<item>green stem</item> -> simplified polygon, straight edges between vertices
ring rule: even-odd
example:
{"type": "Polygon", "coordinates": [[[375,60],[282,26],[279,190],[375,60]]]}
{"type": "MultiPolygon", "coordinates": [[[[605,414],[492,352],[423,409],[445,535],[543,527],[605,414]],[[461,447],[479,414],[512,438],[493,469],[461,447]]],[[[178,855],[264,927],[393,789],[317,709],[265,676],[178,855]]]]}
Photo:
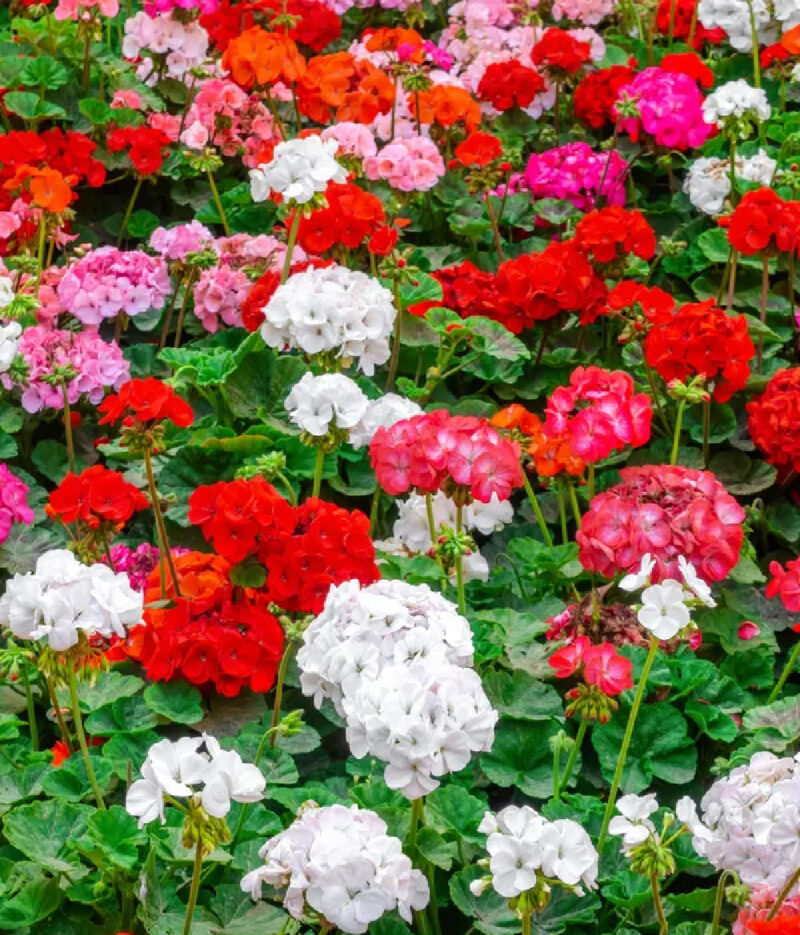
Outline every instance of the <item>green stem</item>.
{"type": "Polygon", "coordinates": [[[800,640],[795,645],[779,678],[767,700],[768,705],[776,700],[788,678],[794,670],[800,654],[800,640]]]}
{"type": "Polygon", "coordinates": [[[214,202],[218,212],[226,238],[230,236],[230,230],[228,222],[212,172],[208,168],[207,174],[214,202]]]}
{"type": "Polygon", "coordinates": [[[593,500],[595,492],[595,464],[591,461],[588,466],[588,493],[589,503],[593,500]]]}
{"type": "Polygon", "coordinates": [[[503,262],[504,258],[498,220],[497,216],[491,201],[492,193],[486,192],[485,199],[487,212],[492,229],[496,254],[499,263],[503,262]]]}
{"type": "Polygon", "coordinates": [[[588,720],[582,719],[579,726],[577,734],[573,741],[573,744],[563,773],[560,779],[560,789],[565,790],[571,777],[573,771],[586,734],[588,729],[589,724],[588,720]]]}
{"type": "Polygon", "coordinates": [[[567,518],[564,500],[564,482],[562,477],[558,477],[557,481],[558,503],[562,537],[562,543],[565,545],[569,543],[569,539],[567,525],[567,518]]]}
{"type": "MultiPolygon", "coordinates": [[[[456,557],[456,571],[458,604],[459,612],[462,616],[466,616],[466,605],[463,566],[463,557],[459,547],[456,557]]],[[[463,506],[459,504],[456,510],[456,533],[460,536],[463,531],[463,506]]]]}
{"type": "Polygon", "coordinates": [[[667,435],[670,435],[670,427],[662,406],[656,384],[654,372],[646,361],[644,363],[651,393],[651,398],[667,435]]]}
{"type": "Polygon", "coordinates": [[[164,349],[171,326],[174,309],[178,294],[184,279],[183,272],[179,277],[171,294],[169,299],[161,332],[159,344],[159,351],[164,349]]]}
{"type": "Polygon", "coordinates": [[[656,872],[651,872],[650,879],[651,891],[657,917],[659,922],[660,930],[660,935],[667,935],[668,931],[668,925],[664,911],[659,889],[658,877],[656,872]]]}
{"type": "Polygon", "coordinates": [[[535,493],[525,470],[523,468],[523,479],[525,491],[545,542],[549,547],[553,547],[554,544],[535,493]]]}
{"type": "Polygon", "coordinates": [[[574,520],[576,525],[576,529],[579,529],[581,524],[581,513],[574,485],[570,477],[566,481],[572,508],[574,520]]]}
{"type": "Polygon", "coordinates": [[[74,750],[62,711],[57,698],[54,685],[50,677],[45,675],[45,681],[48,691],[49,698],[58,724],[62,739],[70,754],[71,755],[74,750]]]}
{"type": "Polygon", "coordinates": [[[531,935],[531,924],[532,910],[528,909],[523,914],[521,918],[522,928],[522,935],[531,935]]]}
{"type": "Polygon", "coordinates": [[[674,40],[675,24],[677,0],[671,0],[670,7],[668,40],[670,48],[674,40]]]}
{"type": "Polygon", "coordinates": [[[598,842],[598,853],[601,853],[606,840],[608,827],[613,813],[631,740],[638,715],[645,693],[648,677],[658,652],[659,644],[657,637],[651,635],[648,653],[644,664],[628,719],[620,750],[604,815],[602,827],[598,842]]]}
{"type": "Polygon", "coordinates": [[[798,868],[787,881],[770,910],[767,919],[770,920],[774,918],[800,878],[800,868],[798,868]]]}
{"type": "Polygon", "coordinates": [[[325,454],[324,450],[319,446],[316,451],[316,455],[312,489],[312,497],[319,497],[321,486],[323,470],[324,466],[325,454]]]}
{"type": "Polygon", "coordinates": [[[732,206],[735,207],[738,200],[736,186],[736,138],[732,133],[729,143],[729,173],[730,197],[732,206]]]}
{"type": "Polygon", "coordinates": [[[160,562],[161,572],[161,587],[162,599],[166,599],[166,581],[164,571],[164,562],[168,566],[176,597],[182,596],[177,573],[171,553],[166,527],[161,508],[153,470],[151,452],[145,448],[143,452],[143,458],[148,482],[150,497],[156,525],[156,529],[159,541],[159,558],[164,560],[160,562]]]}
{"type": "Polygon", "coordinates": [[[63,409],[63,418],[69,471],[74,474],[75,472],[75,454],[71,420],[71,412],[66,381],[62,378],[61,383],[62,387],[63,409]]]}
{"type": "Polygon", "coordinates": [[[737,267],[738,267],[738,252],[733,249],[732,254],[730,273],[728,281],[728,287],[726,303],[726,310],[729,314],[733,307],[735,295],[737,267]]]}
{"type": "Polygon", "coordinates": [[[85,734],[80,707],[76,676],[72,662],[69,662],[69,690],[72,713],[75,730],[85,767],[90,784],[93,791],[97,806],[100,810],[105,810],[106,806],[97,780],[91,760],[85,734]]]}
{"type": "Polygon", "coordinates": [[[680,438],[684,410],[686,405],[686,400],[682,398],[679,402],[676,418],[674,434],[670,460],[670,464],[673,466],[677,464],[680,438]]]}
{"type": "MultiPolygon", "coordinates": [[[[762,277],[760,299],[760,319],[763,326],[766,326],[767,309],[769,288],[769,259],[766,253],[762,253],[762,277]]],[[[757,368],[759,373],[763,373],[763,335],[759,335],[757,350],[757,368]]]]}
{"type": "Polygon", "coordinates": [[[203,856],[203,850],[202,841],[198,840],[196,846],[190,889],[183,929],[183,935],[190,935],[193,916],[198,896],[203,856]]]}
{"type": "Polygon", "coordinates": [[[759,44],[758,33],[753,5],[751,0],[747,0],[748,4],[751,33],[753,62],[754,80],[754,85],[757,89],[761,87],[761,78],[759,54],[759,44]]]}
{"type": "Polygon", "coordinates": [[[120,247],[125,237],[132,212],[142,186],[144,180],[143,176],[139,176],[137,180],[130,199],[127,205],[118,237],[117,242],[117,247],[120,247]]]}
{"type": "Polygon", "coordinates": [[[295,209],[295,214],[289,231],[287,243],[287,250],[281,277],[281,284],[285,283],[289,277],[292,263],[292,257],[298,233],[301,216],[301,211],[298,205],[295,209]]]}
{"type": "Polygon", "coordinates": [[[560,801],[560,759],[561,749],[560,738],[554,743],[553,758],[553,798],[556,802],[560,801]]]}
{"type": "Polygon", "coordinates": [[[719,935],[722,908],[724,903],[725,891],[725,885],[729,876],[731,875],[729,871],[725,870],[721,874],[717,884],[714,911],[712,922],[711,935],[719,935]]]}
{"type": "Polygon", "coordinates": [[[286,476],[281,472],[277,472],[274,477],[280,481],[284,488],[287,498],[292,506],[297,506],[297,498],[294,489],[286,476]]]}
{"type": "Polygon", "coordinates": [[[399,283],[395,280],[393,292],[394,292],[394,303],[397,311],[394,324],[394,331],[389,369],[387,377],[386,391],[389,392],[393,388],[399,361],[399,356],[402,339],[403,317],[403,306],[400,294],[399,283]]]}
{"type": "Polygon", "coordinates": [[[278,734],[277,728],[280,720],[283,693],[286,675],[293,651],[294,647],[294,641],[288,640],[285,646],[277,674],[270,732],[270,746],[275,747],[278,734]]]}
{"type": "Polygon", "coordinates": [[[420,826],[424,824],[424,797],[420,797],[413,800],[411,804],[411,818],[408,836],[408,849],[411,850],[416,847],[417,837],[417,833],[420,826]]]}
{"type": "Polygon", "coordinates": [[[370,512],[370,535],[375,536],[379,514],[381,493],[381,489],[379,485],[376,485],[376,488],[373,494],[370,512]]]}
{"type": "Polygon", "coordinates": [[[24,663],[20,668],[25,691],[31,747],[34,752],[39,750],[39,740],[38,727],[36,719],[36,713],[31,685],[28,673],[27,667],[24,663]]]}
{"type": "Polygon", "coordinates": [[[174,343],[175,349],[180,346],[185,319],[188,308],[189,299],[192,294],[192,287],[195,276],[195,272],[192,268],[185,278],[184,294],[177,322],[174,343]]]}

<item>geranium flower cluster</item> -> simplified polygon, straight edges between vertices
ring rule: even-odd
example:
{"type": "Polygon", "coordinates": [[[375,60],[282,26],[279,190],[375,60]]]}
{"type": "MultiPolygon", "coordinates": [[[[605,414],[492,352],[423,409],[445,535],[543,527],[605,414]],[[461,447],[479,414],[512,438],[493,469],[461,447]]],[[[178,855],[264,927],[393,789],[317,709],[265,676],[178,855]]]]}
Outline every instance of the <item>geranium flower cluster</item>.
{"type": "Polygon", "coordinates": [[[336,373],[315,376],[308,372],[291,390],[286,399],[284,405],[291,422],[298,426],[304,433],[317,439],[348,430],[357,426],[366,414],[368,406],[367,398],[355,382],[345,375],[336,373]]]}
{"type": "Polygon", "coordinates": [[[375,434],[380,427],[390,427],[399,421],[419,414],[423,411],[418,404],[395,393],[387,393],[375,399],[368,400],[366,410],[357,424],[348,431],[348,440],[354,448],[359,449],[370,444],[375,434]]]}
{"type": "MultiPolygon", "coordinates": [[[[778,596],[786,609],[791,613],[797,613],[800,609],[800,559],[787,561],[785,567],[775,560],[769,564],[769,571],[772,577],[768,583],[765,592],[767,597],[771,599],[778,596]]],[[[798,625],[794,625],[796,631],[798,625]]]]}
{"type": "Polygon", "coordinates": [[[46,552],[37,560],[34,572],[14,575],[8,582],[0,602],[0,625],[8,626],[14,636],[24,640],[42,641],[51,649],[57,652],[69,650],[79,642],[82,633],[87,640],[96,637],[107,639],[126,636],[126,629],[142,621],[143,596],[132,589],[125,574],[116,574],[104,564],[82,565],[70,551],[55,549],[46,552]]]}
{"type": "MultiPolygon", "coordinates": [[[[717,157],[701,157],[691,164],[684,183],[684,190],[694,207],[706,214],[714,216],[719,215],[723,210],[725,201],[730,194],[731,186],[730,160],[717,157]]],[[[777,164],[764,150],[760,150],[755,155],[748,157],[737,155],[734,165],[736,179],[757,183],[763,186],[770,186],[777,164]]]]}
{"type": "Polygon", "coordinates": [[[735,768],[726,776],[716,781],[701,800],[701,820],[694,819],[692,843],[696,851],[716,868],[735,871],[745,885],[766,885],[779,891],[783,887],[796,868],[797,827],[800,816],[798,805],[800,789],[800,768],[797,757],[779,757],[769,752],[757,752],[746,765],[735,768]]]}
{"type": "Polygon", "coordinates": [[[709,124],[720,124],[725,126],[733,120],[749,118],[758,124],[770,118],[771,108],[764,89],[751,87],[743,78],[725,83],[718,87],[705,99],[703,106],[703,118],[709,124]]]}
{"type": "Polygon", "coordinates": [[[576,118],[595,130],[601,130],[614,123],[616,119],[613,110],[621,88],[632,81],[635,73],[632,68],[625,65],[614,65],[609,67],[588,72],[574,89],[573,96],[573,107],[576,118]]]}
{"type": "Polygon", "coordinates": [[[158,564],[158,549],[148,543],[142,543],[134,549],[121,543],[112,546],[110,550],[110,566],[115,572],[127,574],[131,586],[134,590],[144,592],[149,575],[158,564]]]}
{"type": "Polygon", "coordinates": [[[391,188],[404,192],[419,191],[429,191],[445,173],[445,163],[435,143],[426,136],[412,136],[395,140],[380,149],[376,155],[365,157],[363,161],[363,171],[366,178],[374,181],[380,179],[388,182],[391,188]]]}
{"type": "Polygon", "coordinates": [[[151,309],[161,309],[172,289],[167,266],[163,259],[150,256],[141,250],[123,251],[110,246],[94,249],[84,257],[68,267],[62,276],[57,288],[58,298],[64,309],[88,326],[97,327],[106,319],[122,313],[134,317],[151,309]]]}
{"type": "Polygon", "coordinates": [[[508,499],[513,489],[522,485],[523,478],[519,462],[519,446],[503,438],[482,418],[463,416],[451,416],[445,409],[435,411],[399,421],[389,428],[379,427],[370,446],[370,459],[379,484],[388,493],[395,495],[407,492],[415,488],[420,492],[434,493],[440,489],[452,496],[461,487],[473,498],[485,503],[495,495],[501,500],[508,499]]]}
{"type": "Polygon", "coordinates": [[[598,870],[599,856],[587,832],[576,822],[569,819],[548,820],[531,807],[510,805],[496,814],[486,812],[478,830],[487,836],[487,843],[489,876],[472,881],[470,888],[474,895],[480,895],[490,886],[500,895],[508,899],[513,899],[541,885],[549,886],[557,882],[571,890],[582,884],[590,889],[595,889],[598,870]]]}
{"type": "Polygon", "coordinates": [[[774,920],[774,927],[770,929],[769,924],[762,928],[757,924],[766,921],[779,895],[778,890],[766,884],[755,884],[749,895],[747,905],[740,910],[732,928],[732,935],[770,935],[797,935],[800,931],[800,894],[789,895],[783,902],[778,916],[774,920]]]}
{"type": "Polygon", "coordinates": [[[297,242],[310,253],[321,254],[338,244],[353,249],[359,247],[366,239],[379,230],[384,230],[386,219],[382,203],[377,196],[351,183],[337,184],[332,182],[325,191],[326,206],[316,209],[309,214],[301,216],[297,234],[297,242]]]}
{"type": "Polygon", "coordinates": [[[591,211],[578,221],[574,234],[574,244],[595,264],[610,264],[622,259],[630,254],[646,261],[652,260],[657,247],[655,233],[640,211],[627,211],[617,205],[591,211]]]}
{"type": "Polygon", "coordinates": [[[389,339],[397,313],[391,292],[374,279],[359,271],[353,271],[337,264],[317,269],[308,269],[290,276],[284,284],[279,286],[263,308],[264,318],[261,333],[268,346],[284,349],[298,349],[309,355],[333,352],[340,358],[354,359],[364,374],[373,375],[375,366],[385,363],[389,357],[389,339]]]}
{"type": "Polygon", "coordinates": [[[18,386],[22,389],[21,404],[25,412],[34,413],[46,408],[63,409],[65,392],[70,405],[74,405],[84,394],[94,406],[102,400],[104,392],[109,388],[117,389],[128,379],[129,366],[116,342],[104,342],[94,329],[77,332],[51,329],[38,325],[26,329],[19,338],[15,349],[26,367],[24,382],[15,383],[10,373],[3,373],[0,378],[4,387],[10,390],[18,386]]]}
{"type": "Polygon", "coordinates": [[[126,481],[120,472],[110,470],[101,465],[95,465],[76,475],[70,471],[50,494],[46,509],[47,515],[66,524],[79,522],[92,531],[105,527],[118,531],[133,516],[134,512],[147,508],[149,500],[136,486],[126,481]]]}
{"type": "Polygon", "coordinates": [[[355,581],[330,590],[323,612],[304,633],[304,645],[298,654],[303,692],[313,696],[317,705],[329,697],[347,721],[347,738],[354,756],[360,758],[369,754],[386,762],[384,777],[390,788],[398,789],[409,798],[418,798],[439,786],[438,776],[465,768],[473,752],[490,749],[497,717],[484,694],[479,677],[472,669],[472,640],[468,623],[451,603],[425,586],[387,580],[359,590],[355,581]]]}
{"type": "MultiPolygon", "coordinates": [[[[177,597],[171,579],[167,586],[168,607],[149,607],[145,610],[144,625],[131,630],[125,649],[127,654],[141,663],[148,678],[157,681],[185,680],[200,687],[213,688],[222,696],[235,697],[245,686],[256,692],[265,692],[272,688],[283,648],[283,629],[269,610],[269,601],[261,594],[237,595],[230,580],[230,562],[219,556],[196,552],[172,556],[182,594],[177,597]]],[[[144,596],[145,605],[158,604],[163,600],[160,571],[155,567],[147,580],[144,596]]]]}
{"type": "Polygon", "coordinates": [[[617,152],[597,153],[586,142],[574,142],[530,156],[524,172],[523,181],[525,187],[535,199],[554,198],[568,200],[579,209],[585,211],[592,209],[600,197],[609,205],[623,205],[625,201],[625,180],[627,173],[627,163],[617,152]]]}
{"type": "Polygon", "coordinates": [[[350,511],[317,499],[309,499],[298,507],[292,507],[261,476],[196,488],[189,500],[189,521],[200,526],[204,536],[219,554],[233,565],[251,557],[267,567],[265,590],[268,599],[289,611],[318,613],[322,608],[328,588],[354,578],[366,585],[378,579],[379,573],[374,560],[374,548],[369,533],[369,519],[359,511],[350,511]]]}
{"type": "Polygon", "coordinates": [[[206,733],[199,737],[184,737],[174,741],[163,739],[152,745],[140,770],[142,778],[135,780],[127,791],[125,804],[127,811],[138,819],[139,828],[157,819],[165,824],[165,805],[168,798],[185,799],[200,805],[207,814],[215,818],[224,818],[230,811],[231,802],[249,803],[260,801],[267,782],[256,765],[244,763],[236,751],[222,749],[218,741],[206,733]]]}
{"type": "MultiPolygon", "coordinates": [[[[18,340],[22,332],[22,326],[17,322],[12,322],[5,325],[0,325],[0,374],[7,372],[10,368],[17,355],[17,346],[18,340]]],[[[2,311],[3,303],[6,297],[5,289],[1,300],[0,301],[0,311],[2,311]]],[[[10,294],[6,306],[13,298],[13,293],[10,294]]],[[[8,281],[4,277],[3,282],[8,281]]]]}
{"type": "Polygon", "coordinates": [[[178,224],[168,228],[160,226],[155,229],[149,239],[149,248],[166,260],[185,263],[189,254],[198,253],[215,248],[214,236],[206,226],[194,220],[188,223],[178,224]]]}
{"type": "Polygon", "coordinates": [[[145,84],[154,85],[164,78],[181,79],[194,69],[201,67],[206,59],[208,51],[208,33],[196,20],[185,21],[169,14],[154,12],[153,16],[144,10],[125,20],[125,34],[122,46],[122,53],[125,58],[138,62],[136,74],[145,84]]]}
{"type": "Polygon", "coordinates": [[[726,37],[725,31],[717,27],[708,28],[697,15],[698,5],[698,0],[659,0],[656,16],[656,25],[659,32],[663,35],[669,35],[671,28],[674,38],[688,43],[691,34],[691,44],[695,50],[700,50],[705,43],[721,43],[726,37]]]}
{"type": "Polygon", "coordinates": [[[30,488],[19,478],[13,474],[5,464],[0,463],[0,544],[5,542],[14,524],[29,524],[33,522],[34,516],[33,510],[28,506],[27,497],[30,488]]]}
{"type": "Polygon", "coordinates": [[[800,417],[800,368],[779,369],[770,379],[763,393],[747,404],[749,433],[758,448],[770,463],[783,470],[800,469],[800,435],[798,428],[800,417]]]}
{"type": "Polygon", "coordinates": [[[632,140],[637,141],[643,138],[648,138],[657,145],[680,150],[700,147],[711,134],[714,128],[712,124],[706,121],[703,114],[703,96],[694,80],[685,74],[667,71],[659,67],[650,67],[637,74],[630,83],[621,87],[614,111],[620,129],[629,134],[632,140]],[[635,105],[637,116],[625,116],[623,104],[635,105]]]}
{"type": "MultiPolygon", "coordinates": [[[[593,645],[588,637],[581,635],[565,646],[556,651],[547,660],[557,678],[568,678],[579,673],[587,685],[594,686],[606,696],[613,697],[633,686],[631,661],[617,652],[616,647],[610,643],[604,643],[593,645]]],[[[580,689],[573,689],[566,697],[579,697],[580,689]]]]}
{"type": "MultiPolygon", "coordinates": [[[[776,39],[776,31],[772,28],[772,16],[770,6],[766,0],[725,0],[699,0],[697,7],[697,17],[700,24],[708,30],[723,30],[731,46],[738,51],[744,52],[752,49],[754,29],[760,43],[768,44],[776,39]]],[[[793,4],[779,4],[775,6],[776,16],[780,8],[778,19],[788,19],[795,14],[793,4]]]]}
{"type": "Polygon", "coordinates": [[[491,422],[496,428],[511,432],[513,437],[519,437],[537,472],[541,477],[554,477],[563,472],[575,477],[582,476],[587,463],[572,450],[568,431],[557,434],[548,433],[541,419],[520,404],[513,404],[493,415],[491,422]]]}
{"type": "Polygon", "coordinates": [[[566,436],[572,453],[588,464],[608,458],[612,452],[629,446],[638,447],[649,441],[652,410],[650,397],[643,393],[635,394],[633,379],[624,371],[607,371],[591,365],[587,368],[578,367],[571,373],[569,387],[558,387],[548,399],[545,414],[544,431],[549,437],[566,436]]]}
{"type": "Polygon", "coordinates": [[[731,247],[743,255],[753,255],[765,252],[796,252],[800,246],[798,231],[800,223],[800,202],[783,200],[773,189],[761,188],[745,193],[734,209],[732,214],[719,220],[720,226],[726,227],[731,247]]]}
{"type": "Polygon", "coordinates": [[[127,156],[133,169],[142,177],[154,176],[160,171],[169,150],[169,137],[160,129],[143,125],[132,127],[127,126],[112,129],[107,136],[106,143],[108,151],[114,153],[127,151],[127,156]]]}
{"type": "Polygon", "coordinates": [[[643,348],[647,363],[668,383],[674,380],[685,382],[697,376],[705,376],[716,402],[725,402],[745,387],[750,371],[749,362],[755,354],[755,348],[749,334],[747,318],[743,315],[729,315],[716,305],[712,298],[704,302],[686,304],[668,312],[650,317],[651,327],[645,338],[643,348]]]}
{"type": "Polygon", "coordinates": [[[257,202],[264,201],[272,195],[278,196],[284,201],[299,205],[308,203],[316,193],[324,193],[329,182],[342,183],[347,182],[347,169],[334,159],[338,148],[336,140],[323,140],[320,136],[312,135],[307,137],[293,139],[279,143],[275,146],[271,160],[250,171],[250,184],[253,200],[257,202]]]}
{"type": "Polygon", "coordinates": [[[620,471],[621,483],[599,494],[593,499],[576,535],[581,563],[588,570],[610,577],[621,571],[631,571],[639,567],[643,556],[650,552],[655,562],[652,581],[679,576],[678,556],[685,556],[705,581],[722,581],[737,563],[744,536],[743,529],[744,511],[712,473],[680,466],[626,467],[620,471]]]}
{"type": "Polygon", "coordinates": [[[258,853],[265,863],[242,878],[241,887],[255,899],[260,898],[264,884],[284,892],[283,906],[294,919],[302,919],[311,913],[317,914],[326,924],[353,935],[360,935],[385,914],[396,910],[408,923],[412,922],[412,911],[424,909],[429,899],[429,887],[424,874],[413,867],[411,861],[403,852],[400,840],[387,834],[387,825],[375,812],[352,805],[348,808],[339,804],[323,807],[308,802],[288,829],[268,840],[258,853]]]}
{"type": "Polygon", "coordinates": [[[122,422],[124,426],[141,430],[149,430],[155,425],[169,420],[178,427],[186,427],[192,424],[194,416],[190,405],[176,395],[173,387],[153,377],[129,380],[119,387],[118,393],[108,395],[97,408],[102,415],[99,424],[114,424],[122,422]]]}

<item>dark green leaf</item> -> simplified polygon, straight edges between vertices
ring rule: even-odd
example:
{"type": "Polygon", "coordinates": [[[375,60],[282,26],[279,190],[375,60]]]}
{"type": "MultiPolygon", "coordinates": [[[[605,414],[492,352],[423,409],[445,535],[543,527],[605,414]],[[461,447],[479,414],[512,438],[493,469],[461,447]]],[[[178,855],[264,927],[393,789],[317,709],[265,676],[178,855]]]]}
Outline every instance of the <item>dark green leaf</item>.
{"type": "Polygon", "coordinates": [[[143,697],[146,704],[152,711],[174,723],[185,724],[194,724],[201,720],[203,716],[202,697],[198,689],[186,683],[185,682],[153,683],[145,689],[143,697]]]}

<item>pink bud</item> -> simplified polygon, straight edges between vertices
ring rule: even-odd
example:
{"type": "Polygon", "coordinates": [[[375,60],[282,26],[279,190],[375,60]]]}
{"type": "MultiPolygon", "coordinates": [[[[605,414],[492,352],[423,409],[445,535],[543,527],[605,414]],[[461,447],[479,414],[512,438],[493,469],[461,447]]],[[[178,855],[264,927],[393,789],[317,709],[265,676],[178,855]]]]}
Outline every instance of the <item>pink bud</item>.
{"type": "Polygon", "coordinates": [[[760,627],[752,621],[744,621],[739,628],[737,634],[740,639],[745,640],[751,640],[760,634],[760,627]]]}
{"type": "Polygon", "coordinates": [[[695,629],[691,634],[688,641],[689,648],[695,651],[701,647],[702,643],[702,633],[699,629],[695,629]]]}

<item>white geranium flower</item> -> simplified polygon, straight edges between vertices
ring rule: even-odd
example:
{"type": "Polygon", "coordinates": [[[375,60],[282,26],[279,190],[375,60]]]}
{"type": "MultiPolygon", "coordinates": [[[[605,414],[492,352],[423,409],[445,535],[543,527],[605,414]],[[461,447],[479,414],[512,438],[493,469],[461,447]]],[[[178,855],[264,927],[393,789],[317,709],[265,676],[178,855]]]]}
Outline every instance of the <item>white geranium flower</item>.
{"type": "Polygon", "coordinates": [[[758,122],[762,122],[770,118],[771,110],[765,90],[750,86],[745,79],[737,79],[720,86],[705,99],[703,106],[703,118],[707,124],[725,123],[732,118],[749,117],[758,122]]]}
{"type": "Polygon", "coordinates": [[[350,442],[354,448],[359,449],[369,445],[379,427],[390,427],[399,421],[419,414],[423,411],[418,404],[395,393],[388,393],[375,400],[369,401],[367,410],[360,422],[350,432],[350,442]]]}
{"type": "Polygon", "coordinates": [[[686,825],[693,836],[698,839],[706,841],[713,841],[713,836],[710,830],[703,824],[698,815],[697,811],[697,807],[693,799],[688,796],[683,796],[676,804],[675,813],[679,821],[686,825]]]}
{"type": "Polygon", "coordinates": [[[347,179],[347,169],[334,159],[339,145],[335,139],[323,140],[318,134],[304,138],[297,138],[281,142],[274,149],[272,160],[250,171],[251,196],[255,202],[263,202],[273,194],[278,194],[286,201],[300,205],[309,202],[315,193],[324,192],[329,182],[344,183],[347,179]]]}
{"type": "Polygon", "coordinates": [[[637,617],[641,625],[660,640],[670,640],[690,623],[690,613],[684,602],[687,595],[680,583],[672,579],[667,579],[659,584],[649,586],[642,593],[642,606],[638,612],[637,617]]]}
{"type": "Polygon", "coordinates": [[[630,573],[624,576],[619,583],[620,589],[630,592],[639,590],[649,583],[651,573],[655,565],[655,561],[649,552],[643,555],[639,569],[634,573],[630,573]]]}
{"type": "Polygon", "coordinates": [[[641,844],[655,833],[655,827],[649,816],[659,809],[655,794],[650,794],[643,796],[629,794],[619,798],[616,805],[619,815],[614,816],[609,824],[608,830],[610,834],[621,837],[623,850],[627,853],[634,847],[641,844]]]}
{"type": "Polygon", "coordinates": [[[716,603],[712,596],[711,588],[703,579],[699,577],[692,563],[684,556],[678,556],[678,563],[680,571],[686,586],[702,603],[711,608],[716,607],[716,603]]]}
{"type": "MultiPolygon", "coordinates": [[[[694,161],[690,167],[684,183],[684,190],[694,207],[706,214],[716,216],[723,212],[726,200],[730,194],[730,159],[715,157],[703,157],[694,161]]],[[[777,165],[776,161],[768,156],[764,150],[759,150],[757,154],[747,157],[737,155],[735,162],[735,174],[737,178],[764,186],[770,186],[777,165]]]]}
{"type": "Polygon", "coordinates": [[[350,429],[358,423],[366,411],[368,400],[356,383],[345,375],[336,373],[316,376],[307,372],[288,394],[284,405],[291,421],[302,430],[315,437],[323,437],[333,425],[342,429],[350,429]]]}

